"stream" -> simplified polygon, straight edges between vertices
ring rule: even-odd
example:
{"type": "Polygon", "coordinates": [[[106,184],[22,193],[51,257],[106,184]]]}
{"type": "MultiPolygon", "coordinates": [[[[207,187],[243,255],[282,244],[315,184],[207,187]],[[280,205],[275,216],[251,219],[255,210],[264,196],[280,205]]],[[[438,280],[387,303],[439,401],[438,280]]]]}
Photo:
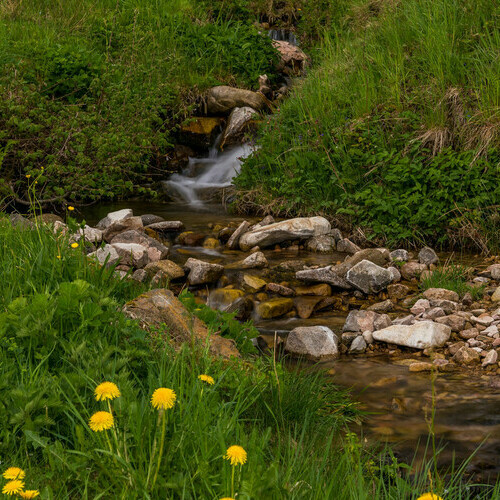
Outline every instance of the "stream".
{"type": "MultiPolygon", "coordinates": [[[[331,370],[333,383],[350,389],[366,415],[362,427],[352,428],[370,441],[389,442],[401,460],[418,463],[424,458],[429,432],[427,420],[431,406],[431,376],[427,373],[412,373],[396,359],[383,355],[363,355],[359,356],[343,356],[338,360],[318,364],[319,368],[331,370]]],[[[500,387],[495,387],[490,377],[465,372],[439,373],[435,383],[437,411],[435,425],[437,441],[444,448],[438,460],[445,468],[453,463],[459,464],[475,452],[467,467],[468,472],[483,480],[494,477],[500,473],[500,387]]],[[[220,204],[206,204],[201,192],[229,186],[239,166],[239,158],[250,154],[250,147],[238,146],[219,154],[214,148],[207,158],[192,159],[184,173],[174,175],[166,182],[178,201],[170,203],[138,201],[117,202],[95,206],[86,210],[85,214],[88,224],[94,224],[109,212],[130,207],[135,215],[154,214],[169,220],[181,220],[187,230],[209,234],[209,225],[219,224],[223,226],[243,222],[243,218],[227,214],[220,204]]],[[[292,318],[268,320],[256,320],[255,326],[271,338],[274,331],[283,336],[297,326],[325,325],[340,335],[347,312],[331,310],[317,313],[308,319],[292,318]]],[[[242,259],[242,251],[173,245],[169,258],[181,266],[190,257],[227,265],[242,259]]],[[[345,254],[318,254],[292,247],[278,250],[263,250],[271,268],[285,261],[300,259],[311,265],[325,266],[344,259],[345,254]]],[[[230,284],[237,284],[238,270],[226,274],[230,284]]],[[[250,269],[244,273],[262,277],[266,270],[250,269]]],[[[469,256],[455,256],[456,260],[470,263],[474,260],[469,256]]],[[[261,219],[245,217],[250,223],[261,219]]]]}

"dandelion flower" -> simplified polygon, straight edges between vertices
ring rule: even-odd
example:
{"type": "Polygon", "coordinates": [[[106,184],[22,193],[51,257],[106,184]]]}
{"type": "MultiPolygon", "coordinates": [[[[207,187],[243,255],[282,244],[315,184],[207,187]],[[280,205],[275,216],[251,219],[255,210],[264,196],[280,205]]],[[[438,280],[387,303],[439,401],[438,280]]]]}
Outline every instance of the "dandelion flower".
{"type": "Polygon", "coordinates": [[[57,259],[61,259],[61,255],[57,255],[57,257],[56,255],[57,259]]]}
{"type": "Polygon", "coordinates": [[[96,387],[95,392],[95,397],[97,401],[105,400],[110,399],[114,399],[121,396],[120,390],[118,389],[117,385],[111,382],[104,382],[96,387]]]}
{"type": "Polygon", "coordinates": [[[25,472],[21,469],[17,467],[9,467],[3,474],[3,478],[10,480],[19,479],[23,479],[25,476],[25,472]]]}
{"type": "Polygon", "coordinates": [[[31,174],[26,174],[26,178],[29,179],[31,176],[31,174]]]}
{"type": "Polygon", "coordinates": [[[233,445],[228,448],[226,454],[223,458],[229,460],[232,466],[245,464],[247,460],[247,454],[243,447],[237,445],[233,445]]]}
{"type": "Polygon", "coordinates": [[[38,490],[26,490],[19,493],[20,497],[26,499],[32,499],[36,497],[40,494],[38,490]]]}
{"type": "Polygon", "coordinates": [[[20,480],[13,480],[8,482],[3,486],[2,493],[9,496],[18,494],[22,491],[24,490],[24,482],[20,480]]]}
{"type": "Polygon", "coordinates": [[[211,376],[204,374],[200,375],[198,377],[201,381],[205,382],[210,385],[214,385],[214,380],[211,376]]]}
{"type": "Polygon", "coordinates": [[[112,414],[108,412],[104,411],[98,411],[92,415],[89,421],[89,425],[92,430],[96,432],[111,429],[114,425],[114,419],[112,414]]]}
{"type": "Polygon", "coordinates": [[[225,497],[223,498],[219,499],[221,500],[234,500],[234,498],[230,497],[225,497]]]}
{"type": "Polygon", "coordinates": [[[152,396],[151,401],[152,406],[156,409],[163,409],[163,410],[172,408],[174,405],[176,400],[176,396],[175,392],[171,389],[165,388],[159,388],[154,391],[152,396]]]}
{"type": "Polygon", "coordinates": [[[70,211],[74,211],[76,209],[72,206],[68,206],[68,210],[70,211]]]}
{"type": "Polygon", "coordinates": [[[428,492],[418,498],[417,500],[443,500],[441,497],[435,494],[428,492]]]}
{"type": "Polygon", "coordinates": [[[71,244],[71,247],[75,249],[78,248],[79,244],[76,242],[75,242],[71,244]]]}

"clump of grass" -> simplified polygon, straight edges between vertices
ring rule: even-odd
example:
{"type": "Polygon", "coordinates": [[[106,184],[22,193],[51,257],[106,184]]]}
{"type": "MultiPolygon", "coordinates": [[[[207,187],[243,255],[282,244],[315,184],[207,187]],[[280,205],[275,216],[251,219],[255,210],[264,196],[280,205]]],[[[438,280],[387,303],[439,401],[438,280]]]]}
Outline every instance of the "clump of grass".
{"type": "Polygon", "coordinates": [[[484,295],[485,285],[483,284],[477,286],[470,284],[470,280],[472,274],[470,269],[464,266],[455,264],[446,265],[427,274],[421,282],[420,287],[423,291],[432,288],[443,288],[457,292],[461,298],[468,292],[474,300],[478,300],[484,295]]]}

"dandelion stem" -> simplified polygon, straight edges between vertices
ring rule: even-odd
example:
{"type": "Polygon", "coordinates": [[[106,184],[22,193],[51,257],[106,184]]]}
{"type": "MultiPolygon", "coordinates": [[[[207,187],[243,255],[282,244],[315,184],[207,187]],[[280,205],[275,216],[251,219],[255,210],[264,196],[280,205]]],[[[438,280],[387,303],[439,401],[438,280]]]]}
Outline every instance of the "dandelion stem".
{"type": "Polygon", "coordinates": [[[235,470],[235,466],[232,466],[231,484],[231,497],[234,498],[234,480],[235,470]]]}
{"type": "MultiPolygon", "coordinates": [[[[153,462],[156,452],[157,438],[156,433],[155,431],[155,436],[154,438],[152,452],[150,458],[148,469],[148,473],[146,483],[146,490],[148,486],[151,473],[153,464],[153,462]]],[[[160,411],[158,415],[157,428],[159,424],[161,419],[162,414],[160,411]]]]}
{"type": "Polygon", "coordinates": [[[162,421],[162,431],[161,435],[159,452],[158,461],[155,473],[153,480],[152,487],[155,485],[160,467],[163,451],[165,438],[166,424],[166,418],[165,411],[161,409],[162,421]]]}

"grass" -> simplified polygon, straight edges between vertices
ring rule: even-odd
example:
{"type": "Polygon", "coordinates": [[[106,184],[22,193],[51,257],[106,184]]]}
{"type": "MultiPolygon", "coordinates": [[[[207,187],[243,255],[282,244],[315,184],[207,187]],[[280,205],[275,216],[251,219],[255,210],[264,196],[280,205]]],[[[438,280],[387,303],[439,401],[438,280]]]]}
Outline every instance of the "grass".
{"type": "Polygon", "coordinates": [[[449,245],[455,241],[474,240],[482,250],[481,240],[487,240],[489,249],[498,244],[487,232],[492,212],[496,212],[500,198],[498,189],[500,102],[500,78],[497,71],[500,42],[498,5],[486,0],[459,2],[448,0],[411,0],[403,2],[361,0],[342,4],[347,14],[323,31],[323,42],[318,51],[318,63],[271,120],[262,127],[259,140],[260,149],[244,163],[237,184],[241,191],[239,209],[288,214],[326,214],[348,228],[359,223],[373,239],[396,243],[408,240],[449,245]]]}
{"type": "MultiPolygon", "coordinates": [[[[142,291],[138,285],[114,277],[112,269],[104,269],[88,263],[81,248],[72,249],[66,236],[55,236],[47,225],[30,229],[14,228],[0,217],[0,272],[4,279],[0,288],[0,452],[2,467],[17,466],[26,471],[25,488],[39,489],[42,498],[197,498],[218,499],[231,493],[232,483],[239,498],[413,499],[430,488],[426,474],[431,464],[417,476],[407,476],[402,463],[363,444],[354,434],[346,433],[347,423],[359,420],[360,414],[346,392],[331,385],[331,380],[318,371],[284,369],[281,364],[265,358],[248,358],[229,362],[210,357],[204,347],[173,349],[160,331],[148,335],[120,313],[121,304],[142,291]],[[175,405],[161,414],[150,405],[153,392],[162,386],[176,391],[175,405]],[[97,411],[113,411],[114,428],[96,433],[89,428],[89,418],[97,411]],[[122,395],[108,403],[95,401],[94,389],[105,380],[116,384],[122,395]],[[243,446],[249,461],[233,470],[223,457],[230,445],[243,446]],[[214,377],[214,386],[199,380],[201,373],[214,377]],[[166,430],[162,439],[163,417],[166,430]]],[[[499,491],[492,486],[469,490],[461,471],[443,485],[450,492],[446,498],[494,498],[499,491]]],[[[217,317],[213,326],[219,328],[221,319],[217,317]]]]}

